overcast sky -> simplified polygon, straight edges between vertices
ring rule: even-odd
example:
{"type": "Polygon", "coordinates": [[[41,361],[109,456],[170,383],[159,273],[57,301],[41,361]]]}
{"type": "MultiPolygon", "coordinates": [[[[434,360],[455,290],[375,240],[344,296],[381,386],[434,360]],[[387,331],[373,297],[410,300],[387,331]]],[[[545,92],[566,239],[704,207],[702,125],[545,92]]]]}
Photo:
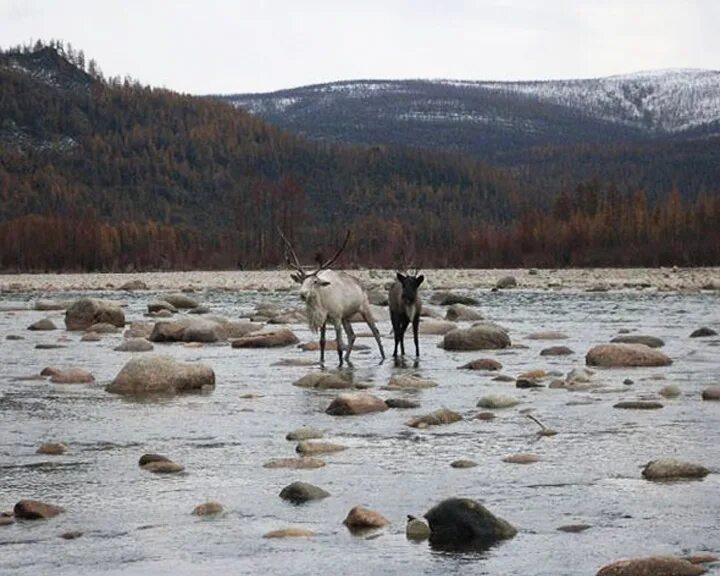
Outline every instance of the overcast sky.
{"type": "Polygon", "coordinates": [[[593,77],[662,68],[720,68],[720,0],[413,0],[175,0],[0,0],[0,43],[4,48],[33,39],[61,39],[84,51],[87,58],[95,58],[105,75],[129,75],[144,83],[195,94],[259,92],[345,79],[448,78],[470,80],[503,80],[593,77]]]}

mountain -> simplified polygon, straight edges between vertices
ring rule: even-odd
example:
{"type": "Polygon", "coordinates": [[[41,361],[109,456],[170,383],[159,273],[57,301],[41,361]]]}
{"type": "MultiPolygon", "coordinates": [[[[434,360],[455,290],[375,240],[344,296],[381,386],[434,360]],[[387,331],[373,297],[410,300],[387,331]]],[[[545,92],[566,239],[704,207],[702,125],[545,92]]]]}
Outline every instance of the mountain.
{"type": "Polygon", "coordinates": [[[528,82],[498,82],[431,80],[381,81],[367,80],[316,85],[263,94],[240,94],[223,97],[228,101],[278,126],[318,141],[356,143],[383,143],[463,152],[502,162],[513,162],[528,150],[536,146],[585,145],[636,142],[720,134],[720,72],[705,70],[667,70],[596,79],[528,82]]]}

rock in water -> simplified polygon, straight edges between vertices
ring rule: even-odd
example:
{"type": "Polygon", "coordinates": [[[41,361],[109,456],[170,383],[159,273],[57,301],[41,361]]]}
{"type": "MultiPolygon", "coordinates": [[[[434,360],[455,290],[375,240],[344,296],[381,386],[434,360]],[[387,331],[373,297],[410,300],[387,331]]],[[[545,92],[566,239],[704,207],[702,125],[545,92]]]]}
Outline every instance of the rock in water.
{"type": "Polygon", "coordinates": [[[712,401],[716,401],[720,400],[720,386],[712,386],[703,390],[702,395],[703,400],[712,401]]]}
{"type": "Polygon", "coordinates": [[[290,527],[288,528],[280,529],[269,532],[263,535],[263,538],[289,538],[310,537],[314,536],[314,532],[308,529],[296,527],[290,527]]]}
{"type": "Polygon", "coordinates": [[[496,371],[502,369],[502,364],[498,361],[493,359],[485,358],[481,358],[469,362],[459,367],[461,369],[475,370],[479,370],[496,371]]]}
{"type": "Polygon", "coordinates": [[[389,408],[382,399],[367,393],[355,393],[341,394],[333,400],[326,410],[326,414],[337,416],[356,415],[374,412],[384,411],[389,408]]]}
{"type": "Polygon", "coordinates": [[[672,364],[672,360],[660,351],[641,344],[606,344],[593,347],[586,355],[586,364],[590,366],[615,367],[641,367],[664,366],[672,364]]]}
{"type": "Polygon", "coordinates": [[[489,323],[478,324],[466,329],[458,329],[448,332],[444,337],[442,346],[445,350],[458,351],[466,351],[492,349],[501,349],[510,346],[510,339],[506,331],[499,326],[489,323]]]}
{"type": "Polygon", "coordinates": [[[702,566],[695,565],[688,561],[680,558],[669,556],[656,556],[636,559],[621,560],[605,566],[598,571],[596,576],[694,576],[702,574],[706,571],[702,566]]]}
{"type": "Polygon", "coordinates": [[[288,329],[274,330],[276,331],[261,332],[237,339],[232,342],[232,348],[259,348],[282,347],[296,344],[300,341],[295,334],[288,329]]]}
{"type": "Polygon", "coordinates": [[[711,336],[716,336],[718,333],[714,330],[710,328],[706,327],[702,327],[697,329],[690,334],[690,338],[706,337],[711,336]]]}
{"type": "Polygon", "coordinates": [[[280,497],[293,503],[298,504],[310,501],[323,499],[331,495],[330,493],[321,488],[305,482],[295,481],[281,490],[280,497]]]}
{"type": "Polygon", "coordinates": [[[201,516],[206,516],[215,515],[223,512],[223,507],[220,503],[212,501],[208,501],[195,507],[192,512],[192,515],[201,516]]]}
{"type": "Polygon", "coordinates": [[[65,511],[62,507],[61,507],[35,500],[28,500],[20,500],[14,507],[14,514],[16,518],[31,520],[52,518],[65,511]]]}
{"type": "Polygon", "coordinates": [[[96,299],[84,298],[74,302],[66,311],[65,318],[65,322],[67,330],[84,330],[93,325],[99,323],[108,323],[118,327],[123,327],[125,324],[125,318],[123,310],[117,304],[111,303],[96,299]]]}
{"type": "Polygon", "coordinates": [[[424,428],[431,426],[450,424],[462,420],[462,416],[455,412],[445,408],[441,408],[429,414],[413,418],[406,423],[407,426],[415,428],[424,428]]]}
{"type": "Polygon", "coordinates": [[[384,527],[388,525],[389,521],[380,514],[376,512],[361,506],[356,506],[350,510],[343,523],[347,527],[352,531],[357,531],[384,527]]]}
{"type": "Polygon", "coordinates": [[[649,462],[643,469],[642,474],[646,479],[653,480],[660,480],[686,478],[702,478],[709,474],[709,470],[703,466],[672,459],[660,459],[649,462]]]}
{"type": "Polygon", "coordinates": [[[67,448],[64,444],[60,443],[44,443],[36,450],[36,454],[49,455],[61,455],[66,452],[67,448]]]}
{"type": "Polygon", "coordinates": [[[430,528],[426,523],[419,519],[408,515],[408,521],[406,527],[406,538],[413,540],[425,540],[429,538],[431,534],[430,528]]]}
{"type": "Polygon", "coordinates": [[[35,331],[46,331],[55,330],[56,328],[55,324],[49,318],[45,318],[37,321],[32,324],[28,327],[28,330],[35,331]]]}
{"type": "Polygon", "coordinates": [[[106,390],[113,393],[128,395],[155,394],[171,394],[215,388],[215,374],[211,368],[202,364],[180,363],[170,357],[149,354],[143,357],[136,357],[127,362],[106,390]]]}
{"type": "Polygon", "coordinates": [[[441,502],[425,514],[431,529],[430,542],[434,545],[451,548],[482,547],[488,546],[498,541],[511,538],[516,535],[517,530],[505,520],[495,516],[482,505],[474,500],[463,498],[451,498],[441,502]]]}
{"type": "Polygon", "coordinates": [[[657,337],[644,335],[626,335],[616,337],[611,340],[612,343],[642,344],[652,348],[656,348],[663,347],[665,343],[663,340],[657,337]]]}

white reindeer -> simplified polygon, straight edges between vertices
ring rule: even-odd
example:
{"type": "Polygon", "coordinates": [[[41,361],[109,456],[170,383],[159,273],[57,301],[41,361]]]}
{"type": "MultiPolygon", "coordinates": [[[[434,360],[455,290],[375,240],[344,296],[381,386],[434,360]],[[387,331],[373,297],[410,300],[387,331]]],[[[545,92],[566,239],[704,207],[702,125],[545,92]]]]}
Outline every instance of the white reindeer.
{"type": "Polygon", "coordinates": [[[333,257],[321,264],[315,270],[308,272],[303,269],[291,244],[279,230],[286,247],[286,262],[298,272],[290,277],[300,285],[299,295],[306,304],[309,326],[313,332],[320,331],[320,341],[321,363],[324,363],[327,323],[329,322],[334,326],[340,367],[343,365],[343,354],[342,327],[344,327],[348,340],[348,344],[344,357],[348,362],[356,337],[349,319],[358,312],[372,331],[383,359],[385,356],[379,332],[375,324],[369,305],[368,297],[360,283],[356,278],[344,272],[329,269],[344,250],[350,237],[349,230],[343,244],[333,257]]]}

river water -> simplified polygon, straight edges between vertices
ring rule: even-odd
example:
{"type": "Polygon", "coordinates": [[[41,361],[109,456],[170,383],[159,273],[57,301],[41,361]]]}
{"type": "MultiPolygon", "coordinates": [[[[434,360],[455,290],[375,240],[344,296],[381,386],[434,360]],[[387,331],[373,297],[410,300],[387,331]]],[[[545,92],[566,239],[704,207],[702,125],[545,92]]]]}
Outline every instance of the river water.
{"type": "MultiPolygon", "coordinates": [[[[291,383],[314,368],[273,365],[281,359],[316,359],[318,353],[295,349],[243,350],[217,344],[192,349],[179,344],[155,344],[155,352],[212,366],[218,381],[212,393],[151,400],[128,400],[103,390],[132,355],[113,351],[123,335],[109,335],[95,343],[80,341],[80,334],[63,331],[62,312],[7,311],[33,301],[39,294],[0,294],[0,510],[10,510],[19,499],[34,498],[61,505],[67,512],[53,519],[0,527],[0,575],[150,574],[435,574],[463,572],[498,575],[592,575],[604,564],[623,557],[720,552],[720,405],[700,399],[703,387],[720,384],[720,338],[690,339],[689,334],[701,325],[720,330],[718,293],[674,294],[627,291],[606,293],[475,291],[484,315],[508,328],[515,347],[500,352],[458,353],[437,348],[441,336],[422,336],[418,366],[379,362],[373,338],[358,338],[370,349],[354,352],[354,380],[370,384],[379,397],[406,397],[419,401],[422,408],[351,417],[332,417],[323,412],[336,393],[296,388],[291,383]],[[663,351],[675,361],[667,368],[601,369],[594,378],[606,387],[581,393],[558,389],[521,390],[493,379],[494,374],[456,369],[473,358],[492,357],[503,363],[502,373],[514,376],[534,368],[563,374],[584,364],[584,355],[592,345],[608,341],[624,329],[665,339],[663,351]],[[518,535],[483,552],[448,552],[405,539],[406,514],[420,515],[451,495],[474,498],[518,528],[518,535]],[[294,456],[295,444],[284,439],[287,432],[303,425],[323,429],[326,440],[348,446],[349,450],[324,456],[327,466],[314,470],[266,469],[262,465],[272,458],[294,456]],[[703,464],[713,472],[701,481],[655,483],[642,479],[640,466],[663,456],[703,464]],[[392,525],[373,534],[354,537],[341,522],[354,505],[364,505],[383,514],[392,525]],[[39,373],[45,366],[88,368],[98,383],[68,386],[18,378],[39,373]],[[329,490],[331,497],[298,507],[278,497],[282,488],[299,479],[329,490]],[[451,425],[419,430],[404,426],[409,417],[444,407],[460,412],[465,420],[451,425]],[[497,411],[494,421],[475,420],[477,399],[489,393],[511,394],[522,400],[517,407],[497,411]],[[146,451],[164,454],[187,467],[181,475],[153,475],[138,468],[137,459],[146,451]],[[393,374],[414,373],[438,382],[437,388],[403,393],[380,390],[393,374]],[[298,525],[316,532],[313,538],[264,540],[266,531],[298,525]],[[617,410],[612,405],[622,399],[656,399],[665,404],[661,410],[617,410]],[[222,502],[226,512],[216,518],[197,518],[189,512],[207,499],[222,502]],[[63,441],[70,449],[62,456],[38,456],[34,450],[46,441],[63,441]],[[508,464],[501,458],[519,452],[536,453],[541,461],[530,465],[508,464]],[[62,329],[51,332],[30,332],[27,325],[48,316],[62,329]],[[540,349],[559,344],[571,347],[575,355],[541,358],[540,349]],[[540,330],[563,331],[569,338],[550,342],[526,338],[540,330]],[[539,439],[538,426],[523,415],[527,410],[560,434],[539,439]],[[679,384],[683,395],[670,401],[657,394],[667,384],[679,384]],[[65,338],[65,349],[37,350],[35,344],[65,338]],[[449,463],[460,458],[477,461],[478,467],[454,470],[449,463]],[[590,524],[583,533],[567,533],[556,529],[567,524],[590,524]],[[66,541],[58,536],[73,529],[84,532],[79,539],[66,541]]],[[[292,293],[218,291],[195,294],[215,312],[233,319],[250,313],[261,301],[296,307],[298,298],[292,293]]],[[[156,293],[93,292],[91,296],[125,300],[127,320],[140,319],[156,293]]],[[[392,352],[389,321],[380,322],[386,350],[392,352]]],[[[291,326],[303,342],[312,338],[306,326],[291,326]]],[[[328,367],[335,368],[336,356],[330,351],[328,367]]],[[[53,294],[60,299],[82,295],[53,294]]]]}

